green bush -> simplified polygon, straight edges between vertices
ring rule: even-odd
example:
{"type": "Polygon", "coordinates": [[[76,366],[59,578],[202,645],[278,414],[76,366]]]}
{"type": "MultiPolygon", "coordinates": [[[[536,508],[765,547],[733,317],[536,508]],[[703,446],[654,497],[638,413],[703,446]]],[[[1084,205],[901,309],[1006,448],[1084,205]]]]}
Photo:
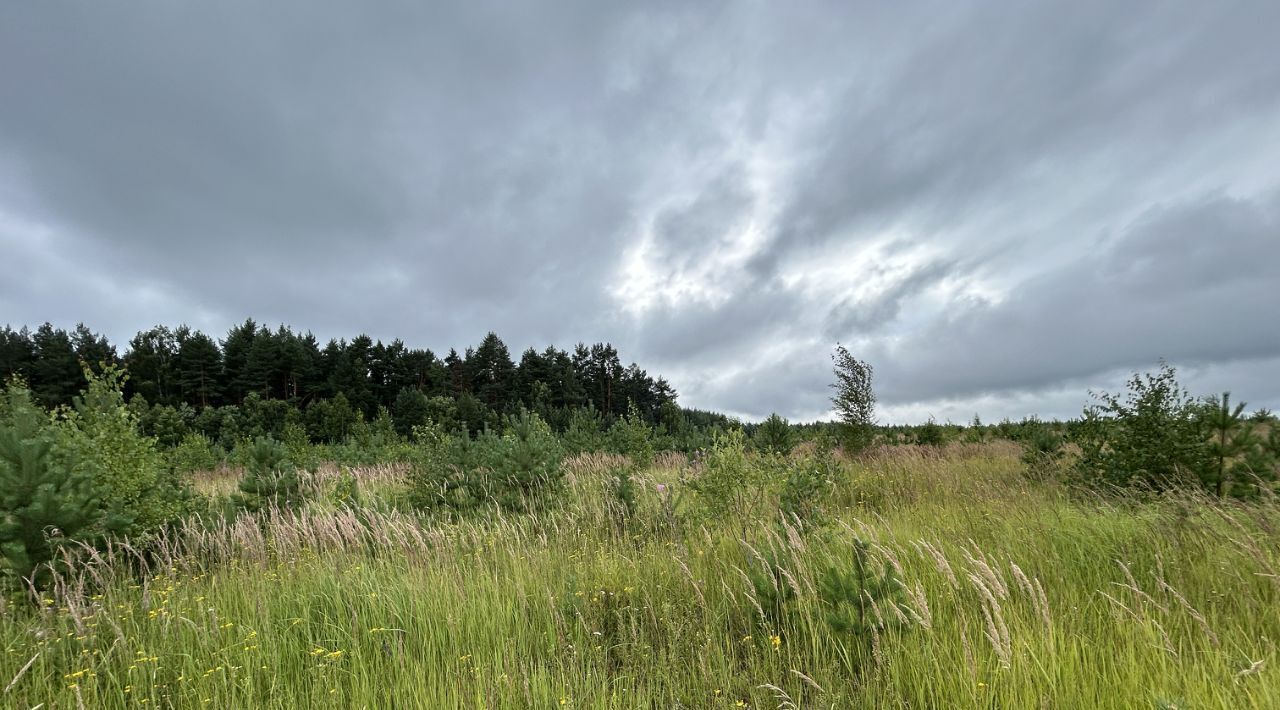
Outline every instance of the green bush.
{"type": "Polygon", "coordinates": [[[834,490],[837,471],[837,465],[830,443],[824,440],[819,443],[814,452],[797,461],[788,462],[785,468],[786,473],[779,496],[780,510],[792,524],[797,520],[809,529],[819,527],[826,523],[825,506],[834,490]]]}
{"type": "Polygon", "coordinates": [[[300,507],[305,499],[305,493],[295,466],[288,458],[288,451],[282,443],[262,436],[244,448],[246,471],[238,486],[239,492],[232,497],[237,506],[252,512],[269,508],[288,509],[300,507]]]}
{"type": "Polygon", "coordinates": [[[758,492],[752,489],[760,482],[760,468],[752,463],[747,454],[745,436],[741,429],[731,429],[716,436],[712,447],[698,462],[693,473],[684,479],[686,486],[695,493],[698,509],[706,519],[729,519],[738,521],[744,531],[753,508],[760,499],[758,492]]]}
{"type": "Polygon", "coordinates": [[[753,437],[753,443],[758,451],[768,453],[789,454],[793,446],[794,438],[789,422],[776,413],[773,413],[756,428],[753,437]]]}
{"type": "Polygon", "coordinates": [[[4,393],[5,405],[0,421],[0,563],[4,564],[0,573],[9,587],[20,585],[24,578],[42,586],[48,575],[40,572],[43,565],[53,560],[58,547],[83,538],[99,525],[100,501],[91,468],[75,466],[65,457],[60,460],[53,454],[54,433],[46,415],[36,406],[25,388],[13,385],[4,393]]]}
{"type": "Polygon", "coordinates": [[[563,484],[562,449],[548,425],[535,414],[523,410],[507,418],[506,432],[500,437],[486,428],[473,440],[464,431],[453,437],[442,437],[435,428],[419,427],[414,430],[418,442],[411,462],[410,483],[410,500],[417,506],[428,509],[462,512],[492,503],[508,511],[527,512],[545,507],[560,491],[563,484]]]}
{"type": "Polygon", "coordinates": [[[75,468],[81,474],[92,477],[101,495],[101,504],[106,514],[103,520],[122,521],[108,526],[140,542],[196,507],[196,497],[174,472],[154,439],[140,434],[137,416],[125,405],[122,392],[127,375],[115,366],[106,366],[99,375],[86,368],[87,386],[81,395],[73,399],[74,408],[59,410],[53,452],[61,465],[75,468]]]}
{"type": "Polygon", "coordinates": [[[633,403],[629,403],[627,415],[616,420],[610,428],[608,434],[608,449],[614,453],[626,456],[637,466],[646,467],[651,463],[654,455],[653,433],[633,403]]]}
{"type": "Polygon", "coordinates": [[[169,454],[169,458],[172,469],[178,474],[189,474],[193,472],[211,470],[215,468],[221,463],[222,455],[203,434],[196,433],[188,433],[169,454]]]}

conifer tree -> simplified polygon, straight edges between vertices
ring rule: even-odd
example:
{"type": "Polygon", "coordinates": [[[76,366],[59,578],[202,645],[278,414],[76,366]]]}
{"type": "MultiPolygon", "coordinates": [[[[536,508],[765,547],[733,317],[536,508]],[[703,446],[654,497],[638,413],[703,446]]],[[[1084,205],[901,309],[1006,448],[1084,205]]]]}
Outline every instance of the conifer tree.
{"type": "Polygon", "coordinates": [[[247,449],[246,472],[238,485],[239,491],[234,497],[236,504],[250,511],[257,511],[269,508],[287,509],[296,507],[303,502],[303,491],[295,465],[289,460],[287,448],[280,441],[263,437],[255,440],[247,449]]]}
{"type": "MultiPolygon", "coordinates": [[[[75,539],[92,527],[98,518],[99,504],[91,472],[59,460],[53,455],[52,432],[45,416],[31,400],[28,390],[15,384],[10,386],[4,394],[4,411],[0,419],[0,560],[3,564],[3,574],[11,584],[31,577],[44,564],[52,560],[58,546],[75,539]]],[[[34,582],[39,583],[44,575],[38,575],[34,582]]]]}
{"type": "Polygon", "coordinates": [[[753,440],[757,449],[766,453],[786,454],[790,453],[792,447],[793,435],[788,421],[776,413],[772,414],[758,426],[753,436],[753,440]]]}

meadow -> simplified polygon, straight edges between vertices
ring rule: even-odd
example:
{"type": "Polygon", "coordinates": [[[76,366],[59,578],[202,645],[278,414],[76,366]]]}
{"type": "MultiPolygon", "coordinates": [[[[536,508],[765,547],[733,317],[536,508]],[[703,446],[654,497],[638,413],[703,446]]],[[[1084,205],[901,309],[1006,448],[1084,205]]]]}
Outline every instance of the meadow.
{"type": "MultiPolygon", "coordinates": [[[[213,707],[770,708],[1280,708],[1280,686],[1274,667],[1280,627],[1280,514],[1272,501],[1235,502],[1184,491],[1159,495],[1080,493],[1051,476],[1030,475],[1016,443],[993,442],[884,446],[850,459],[801,447],[787,458],[747,452],[750,485],[710,509],[694,484],[706,462],[663,453],[631,476],[630,508],[621,511],[617,455],[584,453],[565,460],[564,491],[546,508],[527,514],[424,515],[403,505],[406,466],[320,467],[303,478],[312,495],[305,506],[229,517],[191,518],[150,543],[145,554],[122,542],[81,552],[30,605],[10,601],[0,617],[0,703],[19,708],[213,707]],[[816,465],[821,475],[812,516],[783,515],[790,475],[816,465]]],[[[215,499],[234,492],[240,471],[223,469],[194,474],[195,487],[215,499]]]]}

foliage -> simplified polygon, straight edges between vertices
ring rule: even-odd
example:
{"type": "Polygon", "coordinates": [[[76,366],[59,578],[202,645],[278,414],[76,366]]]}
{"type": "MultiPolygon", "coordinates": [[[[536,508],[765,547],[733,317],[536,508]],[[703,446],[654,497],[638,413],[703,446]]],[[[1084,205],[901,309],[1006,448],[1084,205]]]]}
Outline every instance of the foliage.
{"type": "Polygon", "coordinates": [[[288,509],[299,507],[304,501],[305,495],[296,467],[288,458],[288,451],[281,442],[265,437],[261,437],[244,447],[247,472],[238,484],[239,492],[232,497],[236,505],[250,511],[257,511],[269,508],[288,509]]]}
{"type": "Polygon", "coordinates": [[[788,464],[779,497],[780,509],[786,519],[792,523],[796,521],[808,528],[821,527],[826,521],[825,508],[836,484],[838,469],[830,441],[819,441],[814,452],[788,464]]]}
{"type": "Polygon", "coordinates": [[[594,452],[602,450],[605,444],[605,440],[601,430],[601,420],[599,414],[592,406],[575,409],[570,417],[568,426],[563,435],[562,440],[567,451],[574,453],[594,452]]]}
{"type": "Polygon", "coordinates": [[[927,446],[940,447],[946,443],[946,435],[943,427],[938,424],[932,416],[924,424],[917,428],[916,433],[916,443],[923,446],[927,446]]]}
{"type": "Polygon", "coordinates": [[[842,444],[847,452],[856,453],[868,448],[873,441],[875,430],[874,408],[876,399],[872,387],[872,367],[867,363],[854,358],[843,345],[837,345],[833,358],[836,382],[831,385],[835,392],[831,399],[841,425],[842,444]]]}
{"type": "Polygon", "coordinates": [[[757,427],[753,435],[753,442],[757,450],[768,453],[787,454],[791,451],[794,440],[794,436],[788,421],[776,413],[773,413],[757,427]]]}
{"type": "Polygon", "coordinates": [[[1200,472],[1201,483],[1222,498],[1230,494],[1247,495],[1264,482],[1274,482],[1274,472],[1261,452],[1265,451],[1263,443],[1255,433],[1253,425],[1243,414],[1245,403],[1241,402],[1232,409],[1229,393],[1223,393],[1220,398],[1210,398],[1201,404],[1200,415],[1208,440],[1208,460],[1200,472]]]}
{"type": "Polygon", "coordinates": [[[606,475],[606,485],[612,496],[611,506],[618,529],[625,530],[636,515],[638,503],[637,498],[637,488],[633,472],[634,466],[630,464],[624,464],[611,468],[606,475]]]}
{"type": "Polygon", "coordinates": [[[696,494],[696,500],[699,509],[705,519],[720,519],[737,521],[743,528],[747,525],[753,509],[759,502],[759,498],[751,488],[760,481],[760,469],[751,462],[747,454],[745,436],[742,430],[735,428],[716,435],[712,447],[697,463],[696,469],[685,481],[686,486],[696,494]]]}
{"type": "Polygon", "coordinates": [[[4,563],[0,574],[10,587],[27,578],[42,586],[48,574],[37,574],[40,567],[54,559],[56,549],[84,536],[99,520],[99,498],[91,470],[73,465],[65,458],[60,460],[53,455],[53,441],[56,435],[26,389],[14,384],[4,392],[5,404],[0,423],[0,563],[4,563]]]}
{"type": "Polygon", "coordinates": [[[151,535],[193,509],[194,497],[189,487],[176,477],[154,439],[140,434],[137,416],[124,403],[123,388],[128,376],[112,364],[98,373],[85,369],[87,385],[82,394],[73,399],[74,408],[60,410],[54,451],[62,465],[74,467],[81,473],[92,477],[101,495],[101,502],[111,529],[138,539],[151,535]]]}
{"type": "Polygon", "coordinates": [[[819,580],[819,596],[826,608],[825,621],[834,633],[870,650],[874,637],[898,621],[898,611],[892,607],[903,602],[903,589],[896,571],[890,562],[885,561],[882,572],[877,572],[871,563],[869,543],[861,539],[854,539],[852,548],[853,556],[851,567],[830,566],[824,570],[819,580]]]}
{"type": "Polygon", "coordinates": [[[1087,481],[1095,481],[1123,487],[1140,486],[1155,490],[1163,490],[1197,478],[1209,465],[1209,453],[1196,402],[1176,382],[1174,369],[1163,362],[1156,374],[1134,375],[1127,383],[1128,391],[1124,396],[1105,393],[1096,395],[1098,402],[1086,408],[1077,439],[1082,452],[1076,468],[1087,481]]]}
{"type": "Polygon", "coordinates": [[[608,433],[608,446],[611,451],[629,457],[637,466],[646,467],[651,463],[654,455],[653,437],[651,429],[641,416],[634,404],[629,404],[627,416],[616,420],[608,433]]]}
{"type": "Polygon", "coordinates": [[[561,489],[563,472],[560,465],[563,454],[558,442],[548,426],[535,414],[522,410],[507,418],[506,432],[500,440],[491,442],[487,453],[489,478],[484,484],[489,498],[508,510],[523,512],[544,507],[561,489]]]}
{"type": "Polygon", "coordinates": [[[169,454],[172,469],[176,472],[182,474],[188,474],[198,471],[208,471],[217,467],[222,461],[222,457],[207,438],[199,433],[188,433],[169,454]]]}
{"type": "Polygon", "coordinates": [[[418,441],[409,476],[410,500],[423,509],[466,512],[491,503],[512,512],[529,512],[543,508],[554,498],[563,485],[562,450],[550,428],[534,413],[521,411],[507,418],[506,432],[500,437],[487,428],[474,439],[464,432],[451,437],[442,437],[435,428],[420,427],[414,431],[418,441]]]}
{"type": "Polygon", "coordinates": [[[1048,426],[1041,426],[1023,441],[1023,451],[1021,459],[1027,468],[1028,474],[1033,478],[1042,480],[1055,478],[1061,471],[1065,455],[1063,436],[1048,426]]]}

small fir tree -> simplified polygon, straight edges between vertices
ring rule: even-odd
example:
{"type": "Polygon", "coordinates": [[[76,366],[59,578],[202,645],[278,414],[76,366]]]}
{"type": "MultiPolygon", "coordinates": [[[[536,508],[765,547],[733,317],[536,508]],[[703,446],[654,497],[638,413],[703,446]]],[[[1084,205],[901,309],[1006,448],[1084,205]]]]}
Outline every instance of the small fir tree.
{"type": "Polygon", "coordinates": [[[23,387],[11,385],[4,394],[5,401],[4,414],[0,421],[0,561],[3,565],[3,576],[9,584],[20,584],[25,578],[40,586],[47,578],[46,564],[53,560],[58,547],[89,534],[99,520],[100,503],[90,470],[70,465],[66,459],[60,460],[53,455],[52,432],[45,416],[31,400],[30,393],[23,387]]]}

